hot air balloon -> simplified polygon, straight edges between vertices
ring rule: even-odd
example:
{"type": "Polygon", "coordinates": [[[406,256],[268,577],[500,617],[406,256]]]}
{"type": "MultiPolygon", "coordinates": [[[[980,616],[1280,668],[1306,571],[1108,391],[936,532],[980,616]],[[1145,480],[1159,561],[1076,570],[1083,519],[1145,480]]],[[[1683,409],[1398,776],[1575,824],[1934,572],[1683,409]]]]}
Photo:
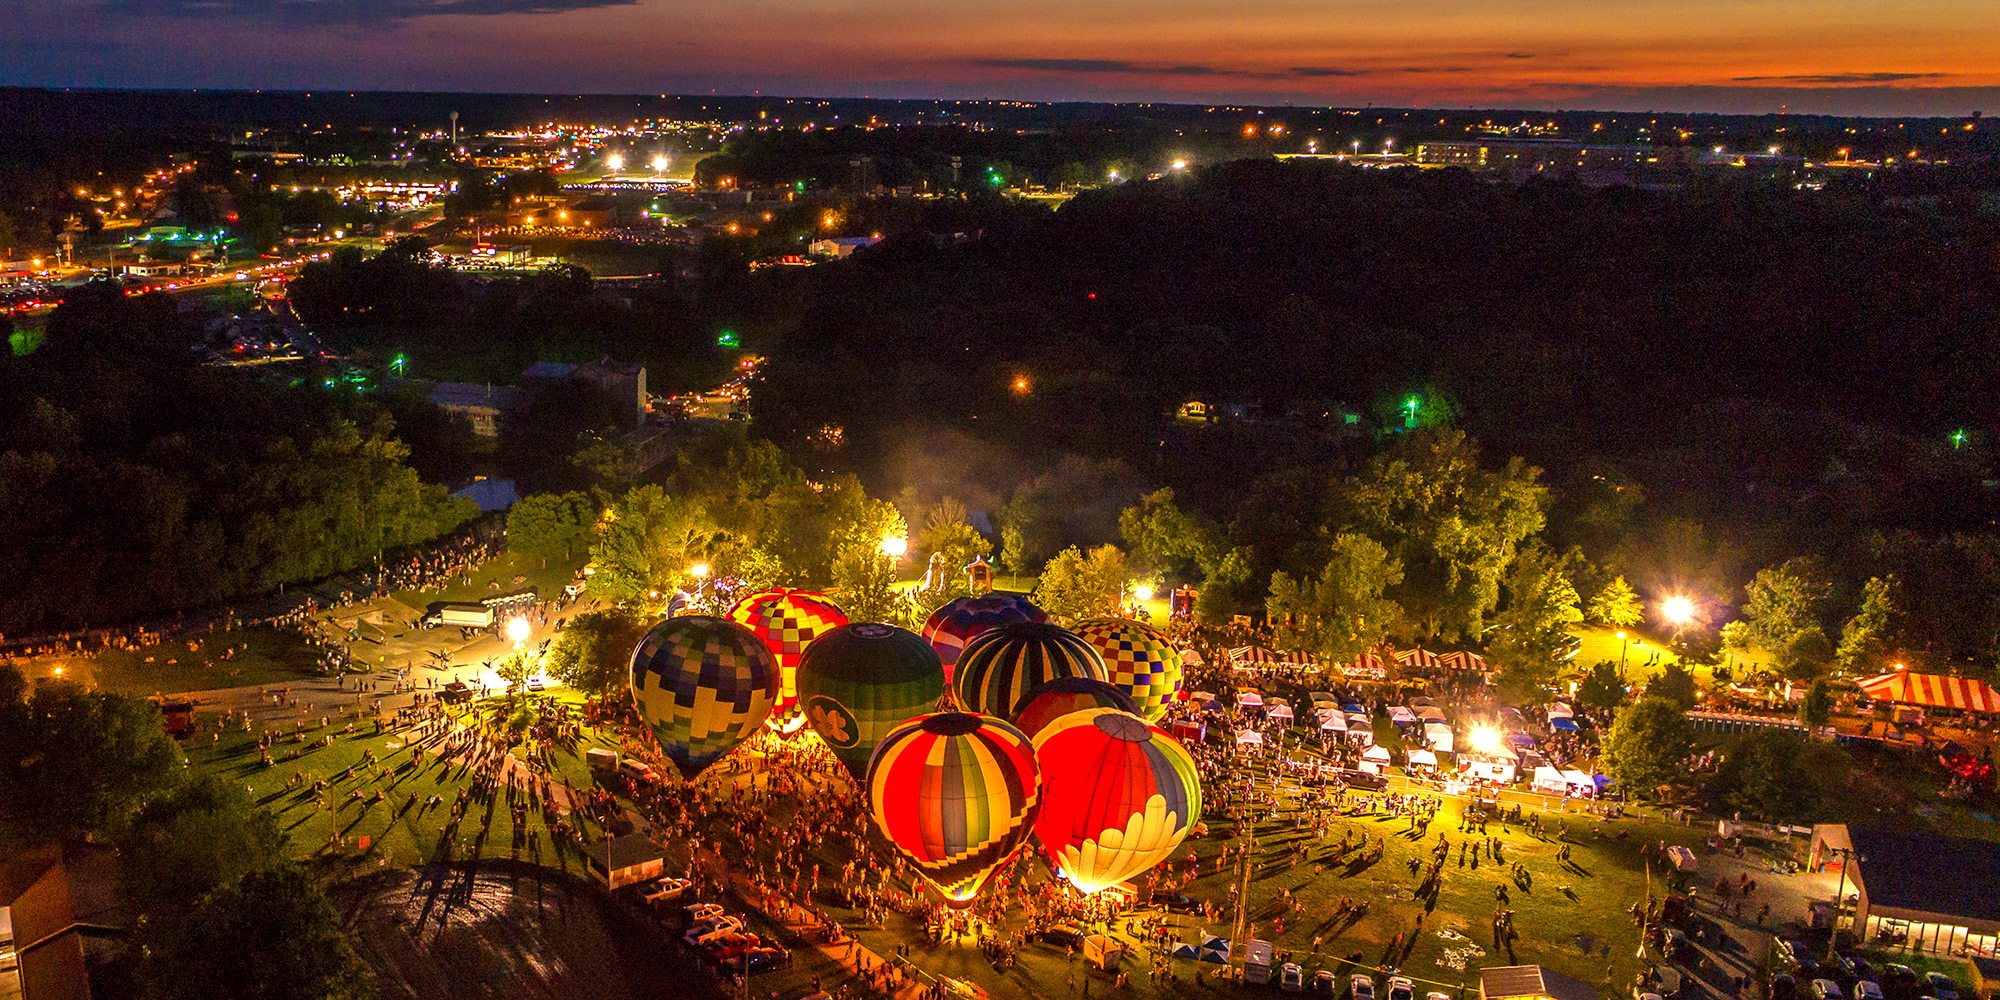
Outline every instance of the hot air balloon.
{"type": "Polygon", "coordinates": [[[944,666],[948,682],[961,650],[970,639],[987,629],[1012,622],[1047,622],[1047,615],[1022,595],[1003,592],[993,592],[984,595],[963,597],[952,600],[931,614],[922,629],[922,636],[936,652],[944,666]]]}
{"type": "Polygon", "coordinates": [[[1052,624],[1014,621],[979,633],[962,650],[952,676],[953,693],[961,710],[1011,719],[1031,689],[1060,677],[1081,677],[1106,681],[1106,666],[1094,648],[1073,633],[1052,624]]]}
{"type": "Polygon", "coordinates": [[[968,906],[993,870],[1012,856],[1025,842],[1034,826],[1038,799],[1038,773],[1033,745],[1018,729],[998,718],[952,711],[913,718],[884,736],[866,773],[871,814],[883,834],[953,906],[968,906]]]}
{"type": "Polygon", "coordinates": [[[1111,684],[1128,693],[1137,708],[1137,713],[1151,723],[1163,717],[1182,678],[1183,666],[1179,652],[1165,635],[1150,625],[1126,619],[1100,618],[1083,621],[1075,629],[1077,634],[1091,644],[1105,661],[1111,684]]]}
{"type": "Polygon", "coordinates": [[[1110,708],[1136,714],[1134,706],[1128,695],[1104,681],[1081,677],[1061,677],[1033,689],[1015,712],[1012,720],[1017,727],[1032,738],[1055,719],[1073,712],[1093,708],[1110,708]]]}
{"type": "Polygon", "coordinates": [[[757,731],[769,716],[779,696],[780,671],[769,650],[749,629],[734,622],[710,616],[677,616],[657,624],[644,637],[633,654],[630,686],[641,715],[670,759],[689,780],[757,731]]]}
{"type": "Polygon", "coordinates": [[[805,648],[818,636],[849,622],[846,615],[823,595],[809,591],[778,588],[756,592],[741,599],[728,612],[728,618],[749,628],[770,650],[779,667],[781,680],[779,701],[768,723],[771,728],[784,733],[794,732],[804,725],[803,713],[798,707],[797,668],[805,648]]]}
{"type": "Polygon", "coordinates": [[[1198,820],[1201,809],[1200,779],[1193,758],[1171,735],[1132,714],[1113,709],[1087,709],[1055,719],[1034,740],[1038,760],[1044,763],[1041,810],[1035,824],[1036,835],[1054,866],[1079,890],[1090,894],[1133,878],[1172,854],[1198,820]]]}
{"type": "Polygon", "coordinates": [[[909,718],[932,711],[945,691],[944,675],[935,652],[916,634],[894,626],[876,623],[858,623],[835,628],[812,642],[801,659],[799,674],[800,695],[807,721],[857,779],[864,776],[871,756],[882,737],[909,718]]]}

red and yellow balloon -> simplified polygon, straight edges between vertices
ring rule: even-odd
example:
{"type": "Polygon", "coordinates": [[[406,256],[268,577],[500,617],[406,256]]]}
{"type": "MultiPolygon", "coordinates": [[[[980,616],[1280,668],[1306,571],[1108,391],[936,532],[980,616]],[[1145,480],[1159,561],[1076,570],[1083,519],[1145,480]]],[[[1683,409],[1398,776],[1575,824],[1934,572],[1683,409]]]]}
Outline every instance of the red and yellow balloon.
{"type": "Polygon", "coordinates": [[[739,600],[728,612],[728,618],[746,627],[762,641],[772,654],[780,670],[780,698],[767,723],[770,728],[782,733],[792,733],[805,726],[805,717],[799,706],[797,673],[805,648],[819,636],[848,623],[846,614],[824,595],[811,591],[781,588],[773,588],[753,593],[739,600]]]}
{"type": "Polygon", "coordinates": [[[1093,708],[1067,714],[1046,725],[1033,740],[1037,757],[1043,764],[1041,805],[1034,832],[1051,862],[1077,889],[1090,894],[1136,877],[1171,855],[1197,822],[1202,808],[1199,777],[1193,757],[1172,736],[1136,715],[1115,709],[1093,708]]]}
{"type": "Polygon", "coordinates": [[[976,714],[951,712],[917,716],[893,730],[880,742],[869,765],[867,781],[871,814],[882,833],[954,907],[968,907],[992,872],[1020,849],[1034,828],[1039,802],[1039,775],[1034,747],[1023,733],[1001,719],[976,714]]]}

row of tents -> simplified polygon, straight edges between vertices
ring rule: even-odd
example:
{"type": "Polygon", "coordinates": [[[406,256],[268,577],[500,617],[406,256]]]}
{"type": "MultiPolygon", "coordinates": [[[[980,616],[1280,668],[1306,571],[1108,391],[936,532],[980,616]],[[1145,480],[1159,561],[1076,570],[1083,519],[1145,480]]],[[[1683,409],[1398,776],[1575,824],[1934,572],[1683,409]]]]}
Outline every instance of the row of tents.
{"type": "MultiPolygon", "coordinates": [[[[1471,671],[1485,673],[1491,669],[1481,654],[1463,650],[1438,653],[1417,647],[1395,652],[1386,658],[1374,652],[1365,653],[1348,662],[1326,665],[1348,676],[1378,679],[1385,677],[1390,663],[1406,669],[1471,671]]],[[[1265,647],[1246,645],[1229,649],[1231,667],[1248,670],[1313,668],[1320,665],[1317,658],[1305,653],[1282,654],[1265,647]]]]}

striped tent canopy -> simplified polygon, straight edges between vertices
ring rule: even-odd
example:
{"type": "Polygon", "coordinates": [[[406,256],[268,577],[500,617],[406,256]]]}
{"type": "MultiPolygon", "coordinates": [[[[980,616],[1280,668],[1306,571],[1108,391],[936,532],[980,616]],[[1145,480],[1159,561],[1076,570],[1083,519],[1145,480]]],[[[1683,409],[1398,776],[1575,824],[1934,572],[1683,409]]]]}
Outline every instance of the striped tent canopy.
{"type": "Polygon", "coordinates": [[[1352,661],[1341,665],[1339,669],[1346,674],[1357,677],[1378,678],[1386,676],[1386,664],[1382,657],[1372,652],[1362,654],[1352,661]]]}
{"type": "Polygon", "coordinates": [[[1232,648],[1228,653],[1232,664],[1244,666],[1275,664],[1283,661],[1277,653],[1267,648],[1247,645],[1232,648]]]}
{"type": "Polygon", "coordinates": [[[1180,649],[1180,651],[1184,665],[1206,666],[1206,659],[1198,650],[1192,647],[1180,649]]]}
{"type": "Polygon", "coordinates": [[[1439,656],[1420,647],[1396,652],[1395,657],[1398,663],[1406,667],[1431,668],[1439,666],[1441,662],[1439,656]]]}
{"type": "Polygon", "coordinates": [[[1858,687],[1869,699],[1934,707],[1945,707],[1979,712],[2000,714],[2000,693],[1983,681],[1932,674],[1893,672],[1858,681],[1858,687]]]}
{"type": "Polygon", "coordinates": [[[1468,651],[1454,651],[1438,656],[1438,662],[1447,669],[1486,672],[1490,667],[1481,655],[1468,651]]]}

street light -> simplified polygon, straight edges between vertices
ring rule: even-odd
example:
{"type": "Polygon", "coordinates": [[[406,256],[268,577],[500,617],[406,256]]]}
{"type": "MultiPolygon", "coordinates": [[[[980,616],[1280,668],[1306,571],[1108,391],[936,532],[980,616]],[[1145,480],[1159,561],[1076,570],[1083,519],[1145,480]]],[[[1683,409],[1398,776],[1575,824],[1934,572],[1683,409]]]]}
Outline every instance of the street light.
{"type": "Polygon", "coordinates": [[[899,560],[907,554],[909,544],[906,536],[887,536],[882,539],[880,546],[882,553],[895,560],[899,560]]]}
{"type": "Polygon", "coordinates": [[[665,155],[657,155],[652,158],[651,163],[652,170],[656,174],[663,172],[667,169],[670,161],[665,155]]]}
{"type": "Polygon", "coordinates": [[[1154,588],[1149,584],[1141,583],[1136,585],[1133,592],[1136,600],[1140,602],[1148,602],[1152,600],[1155,593],[1154,588]]]}
{"type": "Polygon", "coordinates": [[[622,171],[625,165],[625,159],[622,154],[614,153],[606,157],[606,166],[614,173],[622,171]]]}
{"type": "Polygon", "coordinates": [[[517,649],[525,643],[531,634],[531,626],[525,617],[517,616],[508,620],[505,626],[505,636],[517,649]]]}
{"type": "Polygon", "coordinates": [[[1664,600],[1661,605],[1661,612],[1664,620],[1677,627],[1685,626],[1693,620],[1695,615],[1695,606],[1691,600],[1683,596],[1673,596],[1664,600]]]}
{"type": "Polygon", "coordinates": [[[689,574],[698,580],[704,580],[710,575],[710,567],[708,563],[704,562],[698,562],[693,564],[689,568],[689,574]]]}

